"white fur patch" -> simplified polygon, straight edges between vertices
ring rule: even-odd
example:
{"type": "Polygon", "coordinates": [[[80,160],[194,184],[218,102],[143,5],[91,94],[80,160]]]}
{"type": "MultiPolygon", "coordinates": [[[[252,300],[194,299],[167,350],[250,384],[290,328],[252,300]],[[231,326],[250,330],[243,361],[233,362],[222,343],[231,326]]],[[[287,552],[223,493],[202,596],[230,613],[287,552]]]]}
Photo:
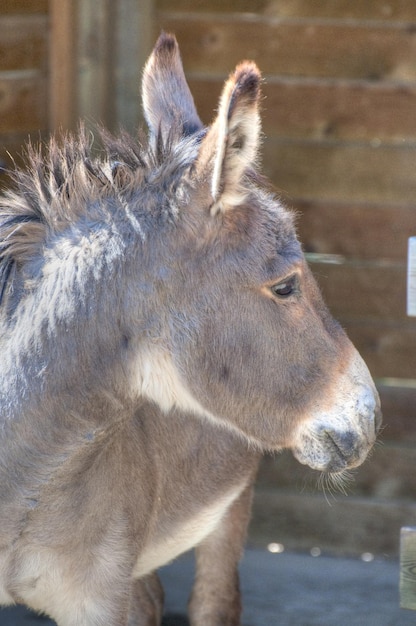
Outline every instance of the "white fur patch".
{"type": "Polygon", "coordinates": [[[167,534],[161,538],[151,541],[140,556],[134,569],[133,576],[139,578],[166,564],[185,552],[198,545],[217,528],[230,506],[242,492],[244,485],[243,485],[224,496],[213,504],[203,509],[193,518],[187,521],[169,535],[167,534]]]}
{"type": "Polygon", "coordinates": [[[162,411],[166,413],[175,408],[208,419],[217,425],[226,428],[243,437],[257,448],[260,443],[242,431],[230,421],[215,415],[203,407],[185,386],[176,369],[169,354],[163,350],[151,347],[136,361],[133,367],[133,387],[138,395],[142,395],[157,404],[162,411]]]}

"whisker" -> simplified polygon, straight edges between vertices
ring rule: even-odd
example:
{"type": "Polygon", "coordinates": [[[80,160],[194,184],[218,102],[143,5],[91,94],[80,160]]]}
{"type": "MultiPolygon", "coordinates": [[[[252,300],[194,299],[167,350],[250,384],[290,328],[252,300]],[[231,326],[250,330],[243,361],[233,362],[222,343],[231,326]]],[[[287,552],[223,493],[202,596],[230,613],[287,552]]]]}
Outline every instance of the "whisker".
{"type": "Polygon", "coordinates": [[[340,472],[326,473],[322,472],[319,477],[317,483],[318,488],[322,491],[329,506],[332,506],[331,501],[336,501],[336,495],[340,493],[345,496],[348,496],[351,485],[354,481],[354,476],[352,471],[344,470],[340,472]]]}

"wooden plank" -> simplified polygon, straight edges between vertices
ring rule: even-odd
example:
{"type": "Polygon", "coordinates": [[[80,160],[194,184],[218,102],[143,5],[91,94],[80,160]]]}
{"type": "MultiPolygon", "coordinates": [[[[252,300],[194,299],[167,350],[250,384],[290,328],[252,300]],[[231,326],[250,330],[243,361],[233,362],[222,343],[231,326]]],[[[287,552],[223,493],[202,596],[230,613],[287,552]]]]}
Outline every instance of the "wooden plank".
{"type": "Polygon", "coordinates": [[[290,18],[352,19],[357,20],[407,21],[416,22],[416,8],[414,0],[396,0],[388,2],[380,2],[380,0],[370,0],[351,2],[351,0],[321,0],[317,3],[309,0],[250,0],[192,0],[158,0],[157,5],[158,9],[163,11],[202,12],[231,12],[260,13],[269,17],[290,18]]]}
{"type": "Polygon", "coordinates": [[[400,607],[406,609],[416,610],[416,527],[402,527],[400,537],[400,607]]]}
{"type": "MultiPolygon", "coordinates": [[[[364,359],[373,377],[380,378],[389,377],[393,378],[414,379],[416,370],[416,329],[413,323],[408,324],[390,323],[381,321],[376,317],[367,320],[359,319],[347,319],[341,315],[334,315],[345,329],[348,335],[364,359]]],[[[363,299],[368,296],[365,292],[363,299]]],[[[343,302],[347,299],[344,295],[343,302]]],[[[370,292],[369,297],[373,296],[370,292]]]]}
{"type": "Polygon", "coordinates": [[[47,126],[47,114],[45,103],[47,100],[47,89],[46,78],[39,72],[35,71],[33,72],[24,72],[0,73],[0,133],[9,132],[27,132],[37,129],[45,129],[47,126]]]}
{"type": "Polygon", "coordinates": [[[315,546],[332,552],[355,555],[367,552],[388,557],[398,557],[400,527],[416,522],[416,505],[411,501],[385,501],[374,499],[345,497],[339,496],[328,501],[324,495],[295,494],[276,489],[264,489],[258,488],[254,497],[253,514],[249,532],[249,540],[256,545],[265,546],[270,542],[283,543],[287,549],[308,551],[315,546]]]}
{"type": "Polygon", "coordinates": [[[265,172],[278,189],[294,198],[315,199],[340,202],[400,205],[412,205],[416,196],[416,180],[414,168],[416,157],[416,145],[404,147],[386,145],[374,146],[358,143],[348,143],[275,139],[267,139],[263,146],[263,159],[265,172]]]}
{"type": "Polygon", "coordinates": [[[38,68],[46,72],[47,58],[48,19],[46,15],[26,15],[0,16],[0,71],[9,71],[38,68]]]}
{"type": "Polygon", "coordinates": [[[63,129],[70,130],[75,128],[78,116],[77,103],[77,83],[76,79],[77,65],[76,24],[78,4],[76,0],[50,0],[50,33],[49,60],[50,67],[49,116],[49,129],[55,132],[63,129]]]}
{"type": "Polygon", "coordinates": [[[232,67],[246,57],[257,60],[263,73],[269,75],[328,77],[375,80],[387,79],[413,83],[416,78],[416,40],[411,29],[401,24],[394,27],[379,25],[319,22],[315,23],[283,21],[252,15],[239,19],[234,15],[229,16],[188,14],[161,12],[158,23],[161,28],[176,33],[181,48],[186,72],[201,72],[211,75],[227,75],[232,67]]]}
{"type": "Polygon", "coordinates": [[[94,0],[83,0],[79,5],[77,20],[78,35],[77,48],[79,66],[78,85],[78,111],[79,117],[83,118],[87,125],[98,122],[111,129],[114,127],[115,107],[114,88],[114,55],[116,23],[115,3],[110,0],[102,0],[99,4],[94,0]]]}
{"type": "Polygon", "coordinates": [[[400,386],[400,380],[393,384],[380,383],[378,386],[385,425],[382,435],[382,440],[399,441],[411,445],[416,443],[416,431],[415,427],[416,419],[416,382],[414,386],[400,386]]]}
{"type": "MultiPolygon", "coordinates": [[[[356,318],[383,321],[403,322],[407,320],[405,307],[406,299],[406,266],[385,264],[349,262],[332,263],[330,258],[321,260],[311,261],[310,266],[322,290],[325,299],[329,307],[335,316],[343,319],[356,318]]],[[[416,328],[416,321],[408,323],[410,328],[416,328]]]]}
{"type": "Polygon", "coordinates": [[[28,14],[39,13],[48,14],[48,0],[1,0],[0,5],[0,14],[28,14]]]}
{"type": "MultiPolygon", "coordinates": [[[[1,134],[0,149],[0,191],[4,189],[10,185],[9,173],[14,169],[15,165],[20,166],[24,166],[24,160],[23,156],[28,139],[28,135],[27,131],[22,133],[5,133],[1,134]]],[[[34,131],[32,138],[33,143],[38,143],[42,138],[42,134],[41,129],[34,131]]]]}
{"type": "Polygon", "coordinates": [[[342,255],[349,259],[388,259],[402,263],[406,263],[407,238],[416,228],[416,208],[412,206],[391,206],[367,204],[355,204],[340,202],[329,202],[317,200],[305,201],[295,199],[290,204],[299,214],[297,225],[300,239],[306,251],[314,253],[342,255]]]}
{"type": "MultiPolygon", "coordinates": [[[[384,431],[380,436],[379,441],[368,458],[361,466],[350,473],[350,478],[344,482],[343,491],[350,497],[366,497],[379,498],[390,501],[405,498],[414,493],[416,488],[416,476],[414,470],[416,463],[416,451],[415,446],[392,444],[385,439],[384,431]]],[[[263,488],[273,488],[305,494],[310,493],[323,493],[325,488],[330,495],[332,491],[335,496],[343,492],[328,484],[324,489],[321,473],[301,464],[295,459],[290,451],[285,451],[274,457],[268,456],[263,459],[258,474],[257,484],[263,488]]],[[[388,417],[386,417],[386,431],[388,424],[388,417]]]]}
{"type": "MultiPolygon", "coordinates": [[[[416,117],[414,113],[416,106],[416,87],[410,84],[401,86],[383,83],[321,80],[309,79],[291,79],[283,77],[274,77],[267,80],[263,86],[262,121],[263,130],[268,137],[280,136],[290,138],[361,140],[377,143],[398,142],[407,142],[416,140],[416,117]]],[[[216,108],[223,81],[214,77],[198,77],[188,74],[189,83],[201,118],[207,123],[211,122],[216,108]]]]}
{"type": "Polygon", "coordinates": [[[154,28],[153,13],[153,0],[125,0],[120,3],[116,3],[117,19],[116,49],[117,65],[115,76],[115,104],[117,125],[121,125],[132,134],[143,121],[140,95],[140,73],[155,42],[157,35],[154,28]]]}
{"type": "Polygon", "coordinates": [[[416,105],[416,89],[414,85],[405,85],[401,86],[383,83],[340,81],[275,79],[265,84],[264,91],[265,98],[263,119],[265,133],[270,136],[277,135],[317,139],[330,138],[355,141],[360,140],[376,143],[399,142],[408,142],[416,139],[416,122],[414,112],[416,105]]]}

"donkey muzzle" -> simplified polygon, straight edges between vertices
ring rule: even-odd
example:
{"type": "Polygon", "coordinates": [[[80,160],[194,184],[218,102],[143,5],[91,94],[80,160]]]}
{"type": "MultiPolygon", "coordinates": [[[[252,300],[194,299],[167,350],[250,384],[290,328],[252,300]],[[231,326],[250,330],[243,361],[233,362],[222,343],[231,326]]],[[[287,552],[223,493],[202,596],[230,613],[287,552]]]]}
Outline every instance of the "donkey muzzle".
{"type": "Polygon", "coordinates": [[[291,448],[295,457],[302,463],[320,471],[335,472],[356,467],[363,462],[374,443],[381,426],[382,419],[378,394],[366,367],[359,354],[355,353],[349,369],[337,382],[337,391],[332,396],[332,402],[325,405],[316,405],[310,416],[304,420],[297,430],[291,448]]]}

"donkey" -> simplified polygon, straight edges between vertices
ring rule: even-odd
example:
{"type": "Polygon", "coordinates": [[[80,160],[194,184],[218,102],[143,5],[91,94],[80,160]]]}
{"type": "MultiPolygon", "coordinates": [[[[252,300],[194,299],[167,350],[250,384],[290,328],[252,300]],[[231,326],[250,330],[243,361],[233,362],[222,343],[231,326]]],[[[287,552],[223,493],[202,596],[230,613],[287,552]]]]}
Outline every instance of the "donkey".
{"type": "Polygon", "coordinates": [[[252,487],[260,457],[264,452],[291,449],[298,460],[317,470],[339,474],[362,463],[373,444],[381,421],[377,392],[362,359],[326,309],[295,234],[293,216],[279,203],[258,173],[260,74],[254,62],[242,62],[224,85],[215,122],[206,129],[200,121],[184,75],[177,43],[174,36],[162,33],[143,71],[143,107],[150,134],[147,139],[103,133],[104,151],[94,157],[87,132],[66,139],[62,146],[52,139],[46,151],[28,147],[28,168],[15,173],[15,189],[2,195],[0,211],[0,604],[23,603],[50,616],[61,626],[155,626],[161,623],[163,595],[155,570],[185,551],[196,547],[196,579],[188,607],[191,626],[237,626],[241,621],[237,570],[250,513],[252,487]]]}

